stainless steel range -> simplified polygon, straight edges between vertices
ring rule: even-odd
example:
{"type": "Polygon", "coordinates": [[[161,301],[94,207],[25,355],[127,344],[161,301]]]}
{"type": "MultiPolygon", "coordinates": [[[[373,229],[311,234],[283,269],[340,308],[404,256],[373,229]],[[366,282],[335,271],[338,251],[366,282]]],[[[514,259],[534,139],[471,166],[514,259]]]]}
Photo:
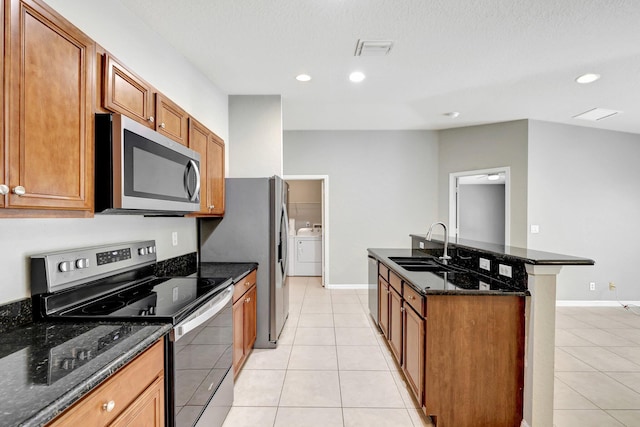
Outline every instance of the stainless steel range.
{"type": "Polygon", "coordinates": [[[195,275],[184,277],[157,277],[153,274],[156,261],[156,241],[137,241],[35,255],[31,257],[31,280],[34,315],[40,319],[78,322],[89,320],[171,323],[173,328],[166,342],[166,425],[180,427],[205,426],[221,426],[233,402],[232,347],[232,304],[233,284],[231,278],[202,278],[195,275]]]}

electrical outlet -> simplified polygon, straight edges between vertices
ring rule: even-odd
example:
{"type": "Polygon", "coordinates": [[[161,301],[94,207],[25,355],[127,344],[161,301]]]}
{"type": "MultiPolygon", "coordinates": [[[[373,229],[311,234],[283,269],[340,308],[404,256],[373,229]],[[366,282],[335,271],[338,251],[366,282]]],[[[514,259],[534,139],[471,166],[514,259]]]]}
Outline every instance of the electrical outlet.
{"type": "Polygon", "coordinates": [[[512,278],[512,267],[507,265],[499,264],[499,274],[508,277],[512,278]]]}
{"type": "Polygon", "coordinates": [[[490,285],[482,281],[479,281],[479,290],[490,290],[490,285]]]}
{"type": "Polygon", "coordinates": [[[616,288],[616,284],[615,286],[614,282],[609,282],[609,289],[610,291],[614,291],[616,288]]]}
{"type": "Polygon", "coordinates": [[[421,241],[419,243],[419,247],[420,249],[424,249],[425,247],[425,243],[421,241]]]}
{"type": "Polygon", "coordinates": [[[530,228],[530,230],[532,234],[535,234],[539,233],[539,225],[532,224],[530,228]]]}
{"type": "Polygon", "coordinates": [[[480,268],[485,270],[490,271],[490,260],[484,258],[480,258],[479,261],[479,266],[480,268]]]}
{"type": "Polygon", "coordinates": [[[172,231],[172,244],[173,246],[177,246],[178,244],[178,233],[174,231],[173,233],[172,231]]]}
{"type": "Polygon", "coordinates": [[[590,281],[589,286],[590,291],[595,291],[596,289],[596,284],[595,282],[591,282],[590,281]]]}

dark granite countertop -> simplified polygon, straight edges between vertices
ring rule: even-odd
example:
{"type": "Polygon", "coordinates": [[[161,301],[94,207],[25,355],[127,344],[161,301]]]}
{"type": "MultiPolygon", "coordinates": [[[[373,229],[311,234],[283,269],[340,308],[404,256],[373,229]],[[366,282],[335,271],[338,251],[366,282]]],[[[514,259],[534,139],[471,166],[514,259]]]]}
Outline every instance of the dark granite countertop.
{"type": "Polygon", "coordinates": [[[369,248],[368,253],[389,267],[417,291],[425,295],[433,295],[437,294],[444,295],[504,295],[527,296],[528,292],[521,289],[514,289],[502,282],[465,269],[461,269],[465,285],[470,285],[468,289],[452,282],[434,273],[424,272],[408,271],[390,259],[392,257],[411,257],[433,259],[435,258],[422,252],[409,249],[385,249],[369,248]],[[482,282],[484,289],[479,289],[479,282],[482,282]]]}
{"type": "Polygon", "coordinates": [[[0,335],[0,371],[2,375],[0,382],[0,426],[41,426],[48,422],[150,346],[170,330],[171,325],[150,325],[130,323],[59,323],[37,322],[16,328],[0,335]]]}
{"type": "MultiPolygon", "coordinates": [[[[539,265],[594,265],[595,261],[591,259],[578,257],[523,248],[496,244],[471,240],[455,238],[449,241],[450,248],[460,247],[472,251],[488,252],[500,256],[504,256],[514,258],[528,264],[539,265]]],[[[427,235],[412,234],[409,236],[425,240],[427,235]]],[[[434,242],[444,243],[444,237],[433,237],[434,242]]]]}
{"type": "Polygon", "coordinates": [[[236,262],[204,262],[199,264],[197,274],[201,277],[231,277],[234,281],[234,283],[241,279],[254,269],[258,267],[258,263],[236,262]]]}

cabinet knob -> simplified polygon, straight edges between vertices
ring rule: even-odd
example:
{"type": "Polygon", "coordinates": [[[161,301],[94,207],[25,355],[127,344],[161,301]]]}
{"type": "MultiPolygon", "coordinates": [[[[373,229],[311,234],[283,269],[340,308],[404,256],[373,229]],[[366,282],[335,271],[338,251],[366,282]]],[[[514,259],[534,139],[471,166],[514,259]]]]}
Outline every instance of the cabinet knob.
{"type": "Polygon", "coordinates": [[[149,116],[147,120],[151,123],[154,123],[154,119],[155,120],[153,116],[149,116]]]}
{"type": "Polygon", "coordinates": [[[112,399],[108,402],[103,404],[102,409],[107,412],[112,412],[115,407],[115,403],[112,399]]]}
{"type": "Polygon", "coordinates": [[[251,298],[249,297],[245,299],[245,303],[249,303],[251,300],[251,298]]]}
{"type": "Polygon", "coordinates": [[[400,307],[400,311],[403,312],[405,311],[405,308],[404,307],[400,307]]]}
{"type": "Polygon", "coordinates": [[[411,295],[410,296],[409,294],[408,299],[412,300],[416,298],[415,297],[411,295]]]}
{"type": "Polygon", "coordinates": [[[212,210],[216,207],[214,205],[210,205],[208,206],[209,210],[212,210]]]}
{"type": "Polygon", "coordinates": [[[9,187],[7,185],[1,184],[0,185],[0,195],[7,195],[9,192],[9,187]]]}
{"type": "Polygon", "coordinates": [[[245,283],[245,287],[246,285],[247,287],[251,285],[252,284],[248,281],[246,281],[245,283]]]}
{"type": "Polygon", "coordinates": [[[24,187],[22,186],[17,186],[12,189],[12,191],[13,193],[19,196],[26,194],[26,191],[24,187]]]}
{"type": "Polygon", "coordinates": [[[164,122],[160,124],[160,128],[164,129],[165,127],[165,123],[164,122]]]}

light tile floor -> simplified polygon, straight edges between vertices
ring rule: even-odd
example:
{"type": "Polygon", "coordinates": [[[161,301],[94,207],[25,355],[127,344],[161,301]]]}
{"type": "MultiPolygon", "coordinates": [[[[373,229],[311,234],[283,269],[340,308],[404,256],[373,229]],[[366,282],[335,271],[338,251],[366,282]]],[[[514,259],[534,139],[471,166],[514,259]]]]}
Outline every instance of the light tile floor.
{"type": "Polygon", "coordinates": [[[556,427],[640,427],[640,312],[637,308],[632,311],[619,307],[558,307],[556,313],[556,339],[554,423],[556,427]]]}
{"type": "MultiPolygon", "coordinates": [[[[363,290],[328,290],[321,287],[319,277],[291,277],[290,313],[277,350],[254,349],[236,381],[234,404],[223,427],[360,427],[429,427],[428,420],[421,416],[389,351],[368,316],[367,293],[363,290]]],[[[556,322],[556,350],[554,420],[555,427],[640,427],[640,311],[631,312],[622,308],[602,307],[558,307],[556,322]]]]}
{"type": "Polygon", "coordinates": [[[321,286],[319,277],[291,277],[290,282],[290,313],[277,349],[253,349],[236,381],[234,404],[223,427],[426,427],[431,426],[416,406],[386,344],[381,339],[368,314],[367,290],[328,290],[321,286]]]}

